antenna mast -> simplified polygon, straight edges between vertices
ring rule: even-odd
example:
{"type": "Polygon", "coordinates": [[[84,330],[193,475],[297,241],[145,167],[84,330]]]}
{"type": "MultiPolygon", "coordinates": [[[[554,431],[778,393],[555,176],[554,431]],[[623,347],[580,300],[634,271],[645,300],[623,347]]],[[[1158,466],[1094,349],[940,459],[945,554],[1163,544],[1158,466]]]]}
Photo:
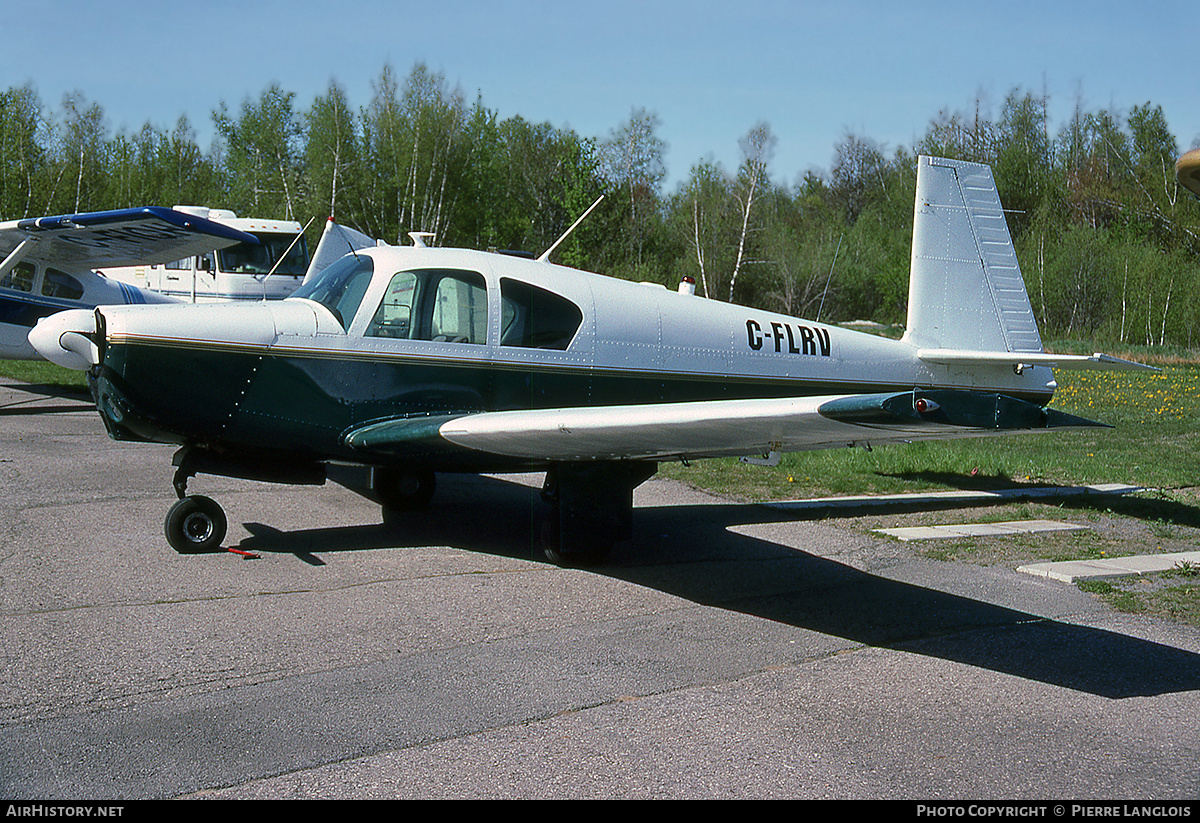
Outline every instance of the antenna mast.
{"type": "Polygon", "coordinates": [[[596,207],[605,198],[602,194],[542,255],[536,259],[541,262],[548,261],[549,256],[574,230],[596,207]]]}

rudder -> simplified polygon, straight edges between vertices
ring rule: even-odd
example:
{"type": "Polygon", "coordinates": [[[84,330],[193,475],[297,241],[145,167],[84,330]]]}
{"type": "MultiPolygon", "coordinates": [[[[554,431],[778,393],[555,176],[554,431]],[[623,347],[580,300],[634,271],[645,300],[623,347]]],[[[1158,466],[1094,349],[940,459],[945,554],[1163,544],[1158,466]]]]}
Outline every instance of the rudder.
{"type": "Polygon", "coordinates": [[[921,348],[985,351],[1038,352],[1044,351],[990,167],[981,164],[921,156],[918,165],[907,324],[904,339],[921,348]]]}

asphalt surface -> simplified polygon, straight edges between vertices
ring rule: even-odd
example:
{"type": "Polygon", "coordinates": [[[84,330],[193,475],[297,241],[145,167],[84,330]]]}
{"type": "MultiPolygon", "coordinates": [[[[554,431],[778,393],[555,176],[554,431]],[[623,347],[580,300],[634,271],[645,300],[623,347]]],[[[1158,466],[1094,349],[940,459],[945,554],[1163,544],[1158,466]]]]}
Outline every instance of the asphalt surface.
{"type": "Polygon", "coordinates": [[[221,501],[231,521],[225,546],[253,554],[178,555],[165,542],[162,522],[172,501],[170,447],[110,442],[86,400],[10,382],[0,384],[0,796],[18,799],[251,798],[666,798],[1193,799],[1200,796],[1200,631],[1117,612],[1068,584],[1007,569],[919,559],[911,545],[855,529],[848,519],[812,520],[780,508],[731,504],[668,482],[652,480],[637,491],[634,542],[620,545],[602,570],[565,570],[531,558],[531,523],[543,514],[533,478],[443,477],[431,510],[393,529],[381,526],[377,506],[340,486],[285,487],[200,476],[188,488],[221,501]]]}

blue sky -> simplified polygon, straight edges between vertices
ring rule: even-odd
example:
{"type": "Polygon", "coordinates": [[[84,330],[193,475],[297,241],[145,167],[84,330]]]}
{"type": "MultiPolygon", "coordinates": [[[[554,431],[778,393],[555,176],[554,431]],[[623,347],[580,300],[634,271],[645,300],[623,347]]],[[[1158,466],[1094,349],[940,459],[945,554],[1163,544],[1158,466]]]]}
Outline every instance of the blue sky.
{"type": "Polygon", "coordinates": [[[1200,8],[1195,2],[1069,2],[1008,0],[1004,3],[738,0],[553,2],[441,0],[437,3],[396,0],[146,2],[142,0],[39,0],[35,3],[0,0],[9,34],[0,55],[0,88],[32,83],[48,107],[57,109],[64,93],[76,90],[104,108],[112,131],[137,131],[145,121],[166,128],[187,114],[205,148],[212,138],[211,111],[223,102],[233,111],[274,83],[295,94],[301,112],[334,81],[345,89],[353,106],[366,106],[385,63],[403,78],[419,60],[504,118],[517,115],[603,139],[638,107],[657,112],[667,150],[668,189],[699,159],[710,158],[731,167],[738,162],[738,139],[760,120],[769,123],[779,142],[769,171],[776,181],[793,182],[808,169],[828,170],[836,144],[848,131],[874,140],[888,150],[913,145],[940,110],[974,111],[977,99],[995,117],[1012,88],[1049,93],[1053,128],[1061,127],[1079,99],[1087,110],[1111,108],[1123,113],[1147,101],[1161,105],[1182,151],[1200,140],[1200,114],[1193,42],[1200,8]]]}

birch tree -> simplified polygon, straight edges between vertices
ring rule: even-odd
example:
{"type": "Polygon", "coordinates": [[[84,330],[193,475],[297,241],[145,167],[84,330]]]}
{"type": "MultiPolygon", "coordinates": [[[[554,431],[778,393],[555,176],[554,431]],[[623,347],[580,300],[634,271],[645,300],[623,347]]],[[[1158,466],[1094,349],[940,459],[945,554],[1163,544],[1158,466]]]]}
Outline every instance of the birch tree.
{"type": "Polygon", "coordinates": [[[294,93],[284,91],[276,84],[272,84],[261,96],[257,103],[246,99],[236,120],[230,115],[224,103],[212,115],[219,136],[224,142],[224,161],[228,184],[234,201],[245,203],[257,217],[267,215],[295,219],[300,199],[301,170],[299,144],[302,132],[300,120],[293,107],[294,93]]]}
{"type": "Polygon", "coordinates": [[[666,144],[655,133],[662,124],[658,115],[643,108],[635,108],[628,121],[610,133],[609,137],[600,145],[601,166],[605,177],[621,191],[628,208],[627,238],[637,267],[641,266],[648,232],[660,202],[661,184],[666,174],[664,159],[666,144]]]}
{"type": "Polygon", "coordinates": [[[734,195],[740,207],[741,228],[739,233],[736,256],[729,283],[728,300],[733,302],[736,283],[746,259],[748,238],[752,230],[751,221],[754,205],[766,180],[768,164],[777,141],[767,123],[759,122],[739,142],[742,155],[742,162],[738,171],[734,195]]]}

